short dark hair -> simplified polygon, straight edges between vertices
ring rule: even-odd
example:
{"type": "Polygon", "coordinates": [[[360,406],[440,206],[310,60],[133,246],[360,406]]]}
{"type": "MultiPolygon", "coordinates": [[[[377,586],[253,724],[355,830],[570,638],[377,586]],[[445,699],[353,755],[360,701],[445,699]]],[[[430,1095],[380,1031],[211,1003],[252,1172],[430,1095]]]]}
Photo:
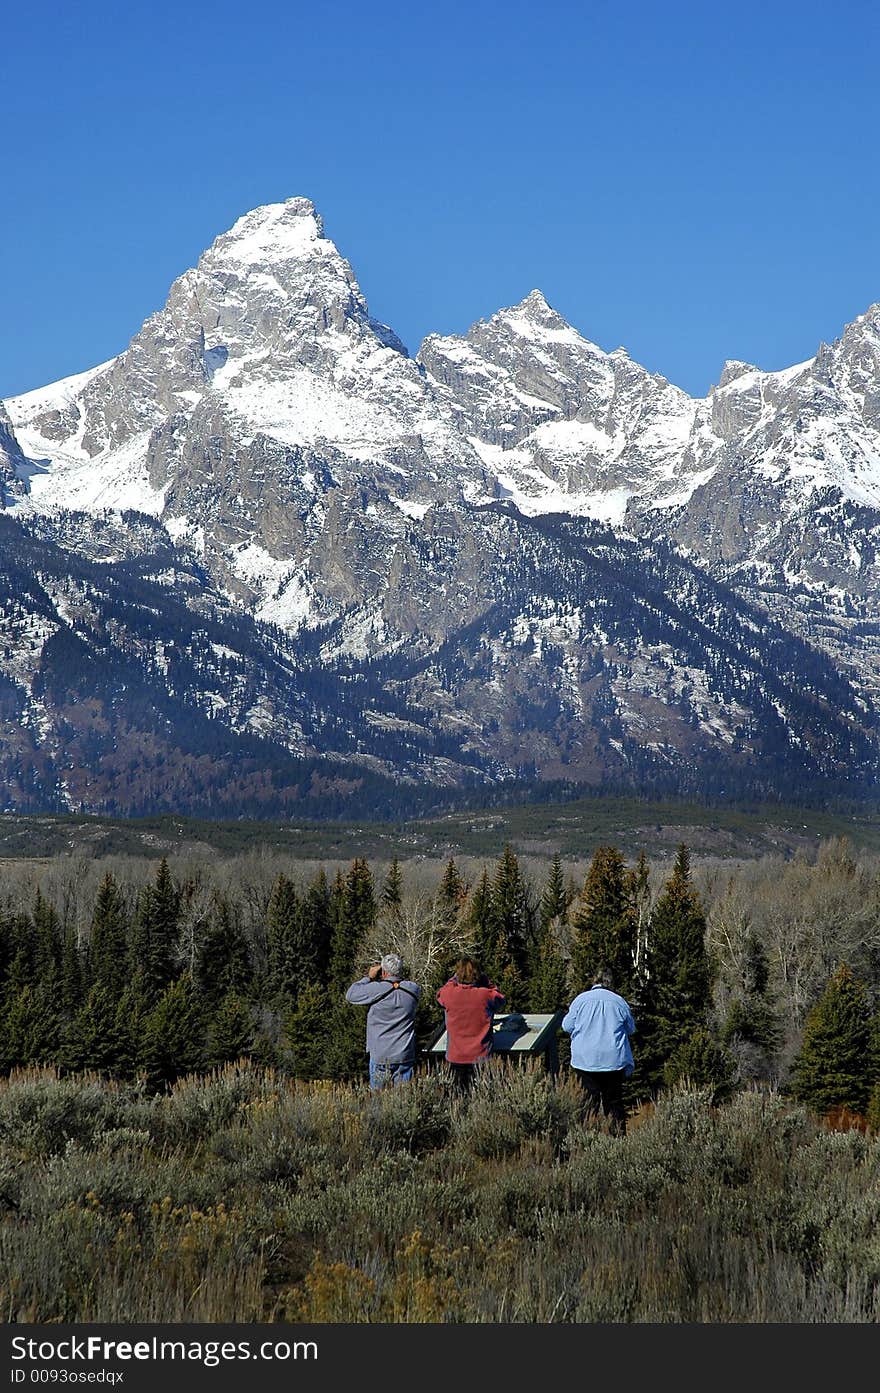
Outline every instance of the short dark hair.
{"type": "Polygon", "coordinates": [[[594,976],[593,985],[599,985],[609,990],[613,990],[614,986],[614,978],[612,972],[607,968],[603,966],[597,970],[594,976]]]}

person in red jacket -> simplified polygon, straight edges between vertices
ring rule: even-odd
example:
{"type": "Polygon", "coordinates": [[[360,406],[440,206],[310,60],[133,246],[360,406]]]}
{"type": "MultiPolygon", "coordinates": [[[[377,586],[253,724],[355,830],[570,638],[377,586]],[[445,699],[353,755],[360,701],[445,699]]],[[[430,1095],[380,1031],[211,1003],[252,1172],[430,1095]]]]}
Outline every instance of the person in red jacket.
{"type": "Polygon", "coordinates": [[[482,973],[472,958],[462,957],[456,962],[454,973],[437,994],[437,1001],[444,1009],[447,1035],[446,1058],[458,1087],[468,1089],[474,1081],[478,1064],[488,1058],[492,1049],[493,1018],[496,1009],[505,1004],[505,997],[482,973]]]}

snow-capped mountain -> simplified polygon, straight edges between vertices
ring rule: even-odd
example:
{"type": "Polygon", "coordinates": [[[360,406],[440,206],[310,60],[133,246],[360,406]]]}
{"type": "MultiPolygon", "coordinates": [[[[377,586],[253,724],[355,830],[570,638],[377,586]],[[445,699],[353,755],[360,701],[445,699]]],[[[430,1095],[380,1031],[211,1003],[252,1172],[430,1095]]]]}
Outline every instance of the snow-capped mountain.
{"type": "Polygon", "coordinates": [[[161,518],[173,536],[194,546],[229,590],[265,617],[293,627],[306,618],[337,613],[361,594],[348,573],[357,560],[338,556],[351,512],[382,513],[393,534],[395,521],[421,517],[432,502],[463,499],[463,482],[483,494],[489,485],[475,451],[446,418],[423,374],[392,331],[371,318],[350,266],[323,233],[320,219],[308,199],[294,199],[246,214],[174,284],[165,307],[147,321],[123,355],[93,371],[6,402],[20,446],[36,462],[24,511],[136,509],[161,518]]]}
{"type": "Polygon", "coordinates": [[[510,498],[528,512],[566,511],[620,523],[631,500],[645,498],[662,505],[678,501],[700,479],[699,469],[682,472],[682,460],[693,426],[697,405],[684,392],[634,363],[621,347],[608,354],[586,340],[550,308],[540,291],[532,291],[522,303],[475,324],[465,337],[428,337],[418,355],[439,395],[495,479],[497,494],[510,498]]]}
{"type": "Polygon", "coordinates": [[[728,364],[718,387],[700,404],[684,467],[704,466],[705,477],[679,509],[642,520],[640,526],[674,539],[784,622],[832,655],[866,692],[880,693],[880,640],[876,625],[880,601],[880,305],[875,305],[846,328],[838,342],[821,346],[815,358],[782,372],[764,373],[743,364],[728,364]]]}
{"type": "MultiPolygon", "coordinates": [[[[383,778],[441,788],[519,778],[608,785],[772,790],[774,776],[804,787],[870,788],[877,773],[875,699],[880,687],[880,307],[875,306],[809,361],[777,374],[730,362],[708,397],[697,401],[616,349],[608,353],[582,337],[536,291],[460,336],[428,337],[416,358],[369,311],[350,266],[327,237],[312,203],[301,197],[248,212],[173,284],[167,301],[115,360],[0,405],[0,498],[9,522],[3,535],[40,616],[28,630],[11,590],[0,613],[1,672],[16,694],[15,761],[30,740],[37,801],[131,808],[108,773],[93,798],[59,770],[85,758],[40,683],[73,632],[85,647],[101,713],[89,738],[96,752],[123,710],[116,644],[174,708],[164,761],[183,760],[173,729],[184,706],[285,763],[284,786],[304,792],[290,759],[339,765],[370,772],[373,799],[383,778]],[[163,658],[185,613],[247,623],[248,681],[225,691],[192,624],[184,684],[163,658]],[[64,566],[90,567],[85,604],[53,595],[64,566]],[[133,582],[154,587],[152,602],[133,593],[133,582]]],[[[170,784],[191,809],[201,806],[190,777],[170,784]]],[[[253,795],[258,806],[286,807],[285,797],[253,795]]],[[[127,750],[139,724],[127,710],[127,750]]]]}

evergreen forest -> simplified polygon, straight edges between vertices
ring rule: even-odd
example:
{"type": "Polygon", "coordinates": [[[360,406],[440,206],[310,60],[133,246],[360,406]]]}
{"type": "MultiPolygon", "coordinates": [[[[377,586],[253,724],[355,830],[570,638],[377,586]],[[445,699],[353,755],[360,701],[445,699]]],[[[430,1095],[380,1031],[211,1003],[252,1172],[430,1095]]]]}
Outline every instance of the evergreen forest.
{"type": "Polygon", "coordinates": [[[808,858],[693,865],[686,845],[662,867],[599,845],[584,862],[528,860],[505,846],[493,861],[301,863],[274,857],[211,864],[55,861],[6,876],[0,926],[0,1284],[8,1320],[552,1321],[876,1321],[880,1312],[880,870],[836,839],[808,858]],[[461,952],[475,955],[515,1012],[561,1012],[601,965],[610,968],[637,1021],[627,1137],[613,1137],[603,1119],[588,1120],[559,1035],[560,1070],[497,1058],[465,1098],[451,1088],[441,1062],[423,1057],[411,1084],[371,1096],[366,1088],[365,1011],[344,1003],[345,987],[391,949],[424,988],[417,1026],[423,1052],[443,1025],[435,994],[461,952]]]}

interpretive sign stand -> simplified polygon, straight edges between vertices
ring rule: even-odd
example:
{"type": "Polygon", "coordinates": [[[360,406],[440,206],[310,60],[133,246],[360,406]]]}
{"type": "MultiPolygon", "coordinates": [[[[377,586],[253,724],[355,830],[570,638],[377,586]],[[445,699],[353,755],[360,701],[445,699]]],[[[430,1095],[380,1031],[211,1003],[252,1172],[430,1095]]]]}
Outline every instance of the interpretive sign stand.
{"type": "MultiPolygon", "coordinates": [[[[532,1056],[542,1056],[549,1071],[555,1074],[558,1068],[557,1033],[564,1012],[559,1011],[555,1013],[523,1013],[513,1012],[496,1016],[493,1027],[493,1054],[521,1058],[532,1056]]],[[[445,1057],[447,1041],[447,1034],[444,1028],[425,1052],[433,1060],[445,1057]]]]}

